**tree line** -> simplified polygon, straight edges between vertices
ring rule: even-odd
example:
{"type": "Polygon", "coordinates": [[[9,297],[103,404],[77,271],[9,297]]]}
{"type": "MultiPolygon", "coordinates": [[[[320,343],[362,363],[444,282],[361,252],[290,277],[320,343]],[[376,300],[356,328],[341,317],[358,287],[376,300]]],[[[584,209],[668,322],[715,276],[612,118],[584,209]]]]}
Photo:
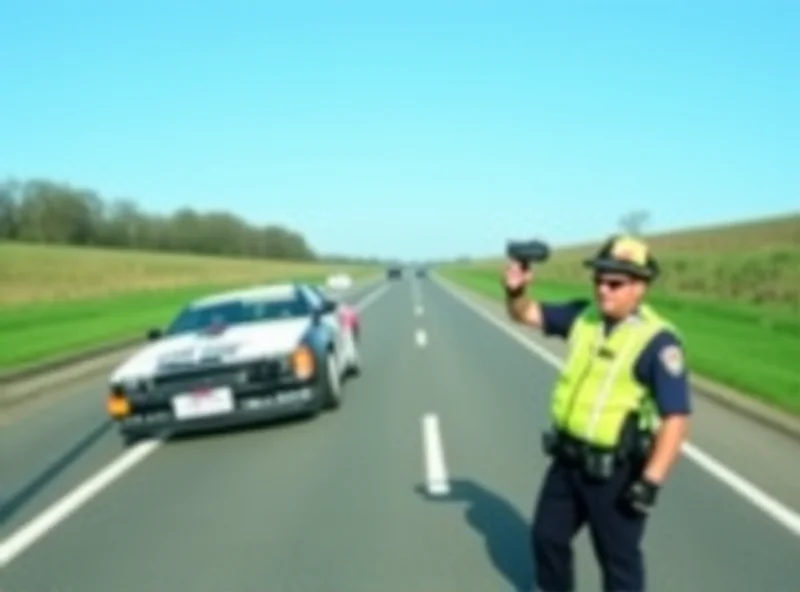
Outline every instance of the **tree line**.
{"type": "Polygon", "coordinates": [[[200,212],[188,207],[181,208],[168,215],[160,215],[143,211],[134,200],[126,199],[107,200],[94,191],[44,179],[22,181],[10,180],[0,183],[0,240],[13,240],[40,243],[121,248],[291,260],[309,260],[328,259],[315,252],[301,233],[280,225],[256,226],[237,216],[225,211],[200,212]]]}

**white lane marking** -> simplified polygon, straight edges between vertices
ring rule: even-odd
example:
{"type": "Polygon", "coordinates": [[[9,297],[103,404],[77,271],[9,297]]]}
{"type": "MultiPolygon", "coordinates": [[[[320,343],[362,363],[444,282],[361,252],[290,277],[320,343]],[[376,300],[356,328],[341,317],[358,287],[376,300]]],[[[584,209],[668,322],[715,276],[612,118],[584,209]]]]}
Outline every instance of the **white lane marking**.
{"type": "Polygon", "coordinates": [[[427,342],[427,335],[424,329],[417,329],[415,336],[415,340],[417,345],[422,348],[426,346],[427,342]]]}
{"type": "Polygon", "coordinates": [[[163,443],[160,439],[140,443],[131,448],[36,517],[0,544],[0,567],[4,567],[42,536],[125,473],[158,449],[163,443]]]}
{"type": "Polygon", "coordinates": [[[426,477],[426,484],[428,491],[431,495],[446,495],[450,490],[438,418],[436,414],[430,413],[423,415],[422,422],[426,477]]]}
{"type": "Polygon", "coordinates": [[[411,284],[412,303],[414,304],[415,308],[421,308],[422,301],[422,297],[420,285],[418,279],[412,279],[411,284]]]}
{"type": "MultiPolygon", "coordinates": [[[[709,454],[687,441],[682,448],[684,455],[709,474],[797,536],[800,536],[800,514],[763,490],[709,454]]],[[[507,322],[502,321],[476,303],[443,282],[438,282],[446,291],[479,315],[502,331],[532,353],[538,356],[559,370],[563,368],[565,362],[527,337],[518,329],[507,322]]]]}
{"type": "MultiPolygon", "coordinates": [[[[141,442],[134,445],[97,472],[22,526],[0,543],[0,568],[3,568],[81,507],[120,477],[154,452],[165,443],[160,438],[141,442]]],[[[366,295],[353,306],[361,312],[371,305],[386,292],[389,286],[385,285],[366,295]]]]}
{"type": "Polygon", "coordinates": [[[358,302],[354,306],[357,310],[362,311],[371,305],[389,289],[389,285],[383,285],[383,286],[371,292],[365,296],[358,302]]]}
{"type": "Polygon", "coordinates": [[[416,316],[423,316],[424,312],[424,310],[422,306],[421,305],[417,305],[415,308],[415,312],[416,316]]]}
{"type": "Polygon", "coordinates": [[[754,484],[705,452],[687,441],[683,446],[683,453],[699,466],[771,517],[777,522],[785,527],[795,535],[800,536],[800,514],[759,488],[754,484]]]}

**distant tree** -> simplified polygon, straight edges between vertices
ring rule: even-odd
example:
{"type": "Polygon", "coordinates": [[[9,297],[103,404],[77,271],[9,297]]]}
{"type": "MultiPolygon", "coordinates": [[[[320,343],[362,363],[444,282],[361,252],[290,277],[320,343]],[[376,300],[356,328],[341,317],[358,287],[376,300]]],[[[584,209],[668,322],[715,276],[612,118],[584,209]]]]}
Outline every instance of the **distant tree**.
{"type": "Polygon", "coordinates": [[[636,236],[642,236],[644,233],[644,229],[649,221],[650,217],[649,211],[645,210],[636,210],[627,213],[620,218],[619,225],[623,232],[636,236]]]}
{"type": "Polygon", "coordinates": [[[299,232],[278,225],[256,226],[226,211],[199,212],[185,206],[166,216],[142,212],[134,200],[126,199],[105,202],[96,192],[42,179],[34,179],[25,182],[7,181],[0,184],[0,239],[14,239],[44,243],[105,246],[221,255],[306,260],[313,260],[319,257],[299,232]]]}
{"type": "Polygon", "coordinates": [[[19,189],[19,185],[14,182],[8,182],[0,185],[0,240],[7,240],[16,238],[18,227],[18,202],[17,197],[19,189]]]}

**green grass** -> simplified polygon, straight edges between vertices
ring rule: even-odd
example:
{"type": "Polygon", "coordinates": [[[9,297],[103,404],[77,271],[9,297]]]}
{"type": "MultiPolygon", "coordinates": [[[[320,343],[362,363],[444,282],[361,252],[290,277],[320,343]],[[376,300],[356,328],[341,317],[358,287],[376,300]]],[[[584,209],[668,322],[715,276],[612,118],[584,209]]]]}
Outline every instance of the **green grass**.
{"type": "MultiPolygon", "coordinates": [[[[766,311],[761,307],[737,303],[719,303],[707,300],[656,294],[650,300],[651,304],[678,326],[685,343],[688,361],[693,372],[733,387],[776,407],[800,415],[800,318],[781,309],[766,311]]],[[[499,267],[482,266],[453,266],[439,270],[442,275],[472,290],[498,299],[502,298],[499,267]]],[[[531,294],[539,300],[558,300],[591,295],[589,288],[573,283],[542,281],[534,284],[531,294]]]]}
{"type": "MultiPolygon", "coordinates": [[[[734,303],[769,315],[778,311],[800,318],[800,214],[793,213],[774,218],[646,236],[647,241],[661,264],[663,271],[654,290],[662,295],[715,303],[734,303]]],[[[600,242],[556,249],[550,261],[538,268],[539,277],[543,280],[565,284],[581,284],[585,279],[585,270],[580,263],[595,252],[600,242]]],[[[488,260],[474,265],[496,269],[501,262],[488,260]]]]}
{"type": "Polygon", "coordinates": [[[365,266],[239,259],[53,246],[0,243],[0,373],[127,339],[145,335],[149,328],[165,324],[190,300],[208,293],[258,283],[293,279],[319,283],[332,271],[345,271],[357,278],[376,270],[365,266]]]}
{"type": "Polygon", "coordinates": [[[355,276],[373,271],[368,266],[320,263],[156,253],[140,251],[25,244],[12,242],[0,242],[0,309],[40,302],[54,303],[78,300],[89,300],[151,290],[165,290],[195,286],[223,286],[249,284],[256,278],[264,280],[295,275],[324,275],[335,269],[349,272],[355,276]]]}

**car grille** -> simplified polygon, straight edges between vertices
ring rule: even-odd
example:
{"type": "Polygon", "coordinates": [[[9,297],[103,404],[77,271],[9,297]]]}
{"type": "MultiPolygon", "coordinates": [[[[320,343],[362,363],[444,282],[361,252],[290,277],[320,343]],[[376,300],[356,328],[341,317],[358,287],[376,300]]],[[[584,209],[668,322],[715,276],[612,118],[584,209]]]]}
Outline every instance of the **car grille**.
{"type": "Polygon", "coordinates": [[[280,380],[282,376],[290,374],[290,369],[286,367],[278,360],[269,360],[237,365],[214,366],[189,369],[157,375],[153,378],[152,385],[155,390],[173,392],[190,390],[202,386],[207,386],[211,387],[219,385],[267,383],[276,382],[280,380]]]}

